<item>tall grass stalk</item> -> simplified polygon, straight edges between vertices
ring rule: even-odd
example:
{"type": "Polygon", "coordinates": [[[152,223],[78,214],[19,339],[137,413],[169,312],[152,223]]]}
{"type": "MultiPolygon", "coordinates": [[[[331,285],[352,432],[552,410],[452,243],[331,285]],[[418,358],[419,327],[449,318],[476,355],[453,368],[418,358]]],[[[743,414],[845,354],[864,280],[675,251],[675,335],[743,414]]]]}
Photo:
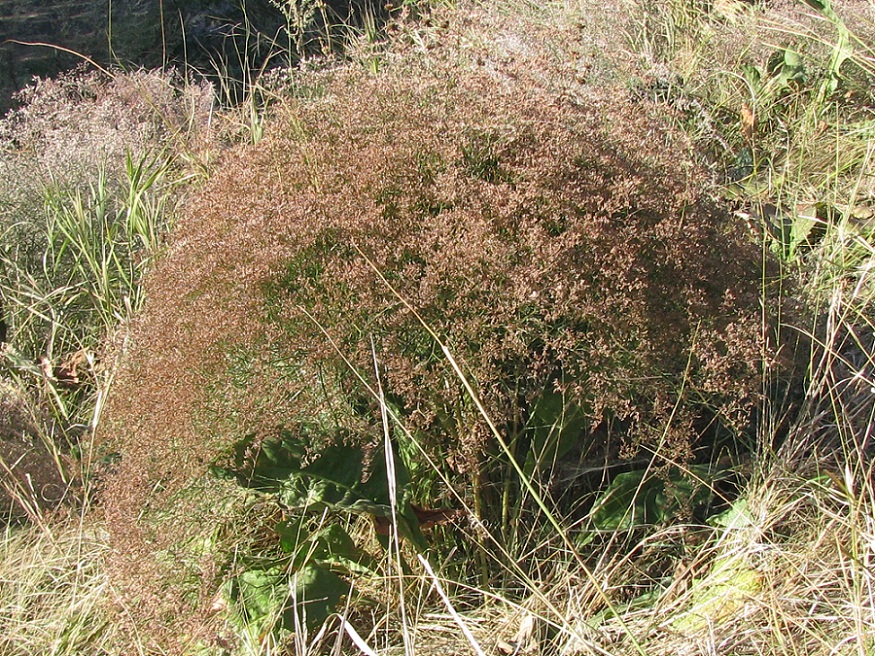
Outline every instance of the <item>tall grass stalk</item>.
{"type": "Polygon", "coordinates": [[[373,357],[374,371],[383,430],[383,446],[385,453],[386,466],[391,514],[388,561],[390,579],[394,573],[397,579],[398,595],[402,626],[402,634],[405,652],[405,656],[413,656],[413,648],[409,630],[405,593],[404,568],[398,524],[399,507],[394,448],[392,442],[387,407],[380,375],[380,368],[376,353],[376,349],[372,338],[371,343],[371,349],[373,357]]]}

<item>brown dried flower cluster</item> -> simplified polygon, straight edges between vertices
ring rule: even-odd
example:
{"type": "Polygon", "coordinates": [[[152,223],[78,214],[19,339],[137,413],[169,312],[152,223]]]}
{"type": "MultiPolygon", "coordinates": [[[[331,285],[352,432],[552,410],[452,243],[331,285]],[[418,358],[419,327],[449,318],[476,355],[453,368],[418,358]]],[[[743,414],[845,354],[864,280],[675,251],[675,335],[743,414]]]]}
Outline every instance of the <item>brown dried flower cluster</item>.
{"type": "Polygon", "coordinates": [[[757,395],[762,347],[760,254],[702,190],[707,185],[685,153],[686,145],[642,106],[608,94],[583,103],[551,99],[533,91],[496,89],[486,76],[461,79],[425,79],[388,85],[376,80],[336,79],[333,94],[316,101],[288,103],[271,139],[232,158],[195,205],[151,283],[149,307],[136,333],[129,370],[112,406],[127,435],[119,442],[138,467],[152,461],[185,479],[221,445],[235,436],[318,419],[334,406],[334,422],[352,421],[374,402],[344,360],[370,379],[373,340],[387,393],[411,427],[434,441],[426,446],[468,470],[487,446],[487,431],[437,345],[395,291],[440,335],[474,382],[492,418],[506,429],[526,424],[525,412],[548,390],[560,390],[584,411],[594,429],[605,418],[622,419],[635,440],[663,425],[679,398],[690,411],[689,439],[698,409],[730,420],[757,395]]]}

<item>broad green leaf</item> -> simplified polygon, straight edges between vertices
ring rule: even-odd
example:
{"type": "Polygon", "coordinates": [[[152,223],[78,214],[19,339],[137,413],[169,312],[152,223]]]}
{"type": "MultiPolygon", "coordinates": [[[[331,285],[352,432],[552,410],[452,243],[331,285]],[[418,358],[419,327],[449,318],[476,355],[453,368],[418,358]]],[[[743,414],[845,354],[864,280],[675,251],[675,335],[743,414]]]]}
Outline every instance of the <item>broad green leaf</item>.
{"type": "Polygon", "coordinates": [[[373,575],[378,567],[369,554],[358,548],[347,532],[339,524],[328,524],[310,535],[306,522],[293,520],[277,524],[277,531],[280,537],[280,544],[284,551],[293,555],[292,571],[296,571],[304,567],[307,562],[315,562],[341,574],[362,574],[373,575]]]}
{"type": "Polygon", "coordinates": [[[754,526],[754,519],[750,512],[747,499],[743,498],[736,499],[728,509],[720,513],[709,518],[707,523],[713,526],[728,529],[736,529],[754,526]]]}
{"type": "MultiPolygon", "coordinates": [[[[288,611],[297,615],[301,624],[312,630],[321,626],[330,615],[334,613],[341,600],[349,591],[349,585],[341,578],[320,565],[313,563],[309,563],[293,577],[295,588],[294,596],[288,611]]],[[[286,618],[287,624],[293,618],[286,618]]]]}
{"type": "Polygon", "coordinates": [[[803,0],[810,6],[821,13],[826,19],[830,21],[837,32],[838,37],[831,54],[829,68],[829,77],[824,84],[820,95],[831,93],[837,90],[841,80],[840,70],[844,62],[852,58],[855,50],[851,33],[844,21],[836,12],[830,0],[803,0]]]}
{"type": "MultiPolygon", "coordinates": [[[[288,468],[284,481],[280,481],[278,495],[281,503],[291,510],[320,510],[324,508],[356,513],[368,513],[379,516],[390,515],[388,484],[382,459],[375,461],[373,470],[366,481],[361,481],[364,474],[362,449],[338,444],[325,449],[316,460],[304,467],[288,468]]],[[[378,459],[380,454],[375,454],[378,459]]]]}
{"type": "MultiPolygon", "coordinates": [[[[392,516],[386,458],[381,448],[372,453],[370,472],[365,472],[363,449],[343,444],[336,444],[325,448],[312,463],[301,465],[306,451],[301,441],[286,435],[279,439],[262,443],[257,449],[251,437],[240,443],[235,450],[232,469],[213,467],[219,475],[235,477],[241,485],[274,495],[287,510],[303,512],[319,512],[325,510],[336,513],[368,514],[373,516],[387,518],[392,516]]],[[[415,516],[406,498],[407,472],[400,458],[395,458],[395,472],[399,503],[396,515],[400,534],[409,539],[419,548],[424,549],[426,545],[415,516]]]]}
{"type": "Polygon", "coordinates": [[[231,614],[229,618],[239,632],[243,632],[257,639],[268,632],[273,632],[284,626],[283,614],[289,594],[289,588],[285,578],[283,569],[278,563],[272,566],[256,567],[244,571],[226,582],[223,588],[223,595],[230,603],[231,614]]]}
{"type": "Polygon", "coordinates": [[[759,67],[744,62],[741,66],[742,71],[746,80],[750,83],[753,88],[759,88],[762,76],[759,67]]]}
{"type": "Polygon", "coordinates": [[[806,211],[798,212],[793,215],[792,226],[790,237],[788,257],[791,259],[795,258],[800,252],[813,245],[816,240],[814,237],[815,228],[823,223],[817,216],[816,207],[811,207],[806,211]]]}
{"type": "Polygon", "coordinates": [[[769,73],[772,77],[774,83],[778,89],[783,89],[793,85],[802,86],[805,82],[805,69],[803,61],[798,52],[788,48],[775,51],[769,60],[768,65],[768,69],[769,73]]]}
{"type": "Polygon", "coordinates": [[[777,255],[786,260],[793,260],[801,254],[809,250],[822,238],[829,219],[829,210],[824,204],[815,204],[793,212],[776,207],[774,213],[769,215],[765,225],[772,239],[771,250],[777,255]]]}
{"type": "Polygon", "coordinates": [[[691,592],[692,603],[690,609],[678,617],[672,624],[672,628],[683,633],[693,634],[719,624],[730,618],[738,615],[747,603],[761,591],[763,580],[762,574],[748,564],[745,559],[736,555],[716,559],[707,575],[693,581],[691,592]]]}
{"type": "Polygon", "coordinates": [[[301,625],[311,630],[318,628],[335,610],[341,600],[349,591],[349,585],[342,578],[318,564],[310,562],[300,570],[292,574],[280,564],[263,568],[255,567],[239,574],[226,584],[226,593],[232,602],[238,621],[247,632],[259,635],[275,631],[280,628],[290,631],[296,630],[296,616],[301,625]]]}
{"type": "Polygon", "coordinates": [[[528,423],[527,428],[531,435],[531,441],[525,459],[523,469],[526,475],[530,476],[551,466],[574,447],[585,427],[586,421],[581,409],[575,405],[569,404],[561,393],[550,390],[543,393],[533,411],[528,423]]]}
{"type": "MultiPolygon", "coordinates": [[[[711,488],[678,472],[673,473],[669,485],[661,477],[643,470],[618,474],[607,489],[596,502],[591,512],[591,521],[596,530],[617,531],[628,530],[635,527],[665,523],[686,509],[693,509],[707,504],[711,497],[711,488]]],[[[691,474],[707,482],[710,477],[705,467],[690,466],[691,474]]]]}
{"type": "Polygon", "coordinates": [[[254,569],[245,571],[237,577],[237,598],[242,604],[250,620],[257,620],[270,615],[277,615],[282,608],[286,597],[282,589],[283,575],[282,568],[276,566],[268,569],[254,569]]]}
{"type": "Polygon", "coordinates": [[[276,494],[280,502],[290,510],[302,510],[319,511],[327,508],[359,513],[366,512],[381,516],[389,516],[388,482],[385,473],[385,463],[375,453],[374,468],[366,482],[362,480],[364,473],[362,449],[339,444],[328,447],[309,465],[301,465],[307,451],[300,441],[285,436],[280,439],[261,443],[256,449],[252,438],[245,439],[236,447],[232,469],[213,468],[217,473],[234,476],[243,486],[264,492],[276,494]]]}

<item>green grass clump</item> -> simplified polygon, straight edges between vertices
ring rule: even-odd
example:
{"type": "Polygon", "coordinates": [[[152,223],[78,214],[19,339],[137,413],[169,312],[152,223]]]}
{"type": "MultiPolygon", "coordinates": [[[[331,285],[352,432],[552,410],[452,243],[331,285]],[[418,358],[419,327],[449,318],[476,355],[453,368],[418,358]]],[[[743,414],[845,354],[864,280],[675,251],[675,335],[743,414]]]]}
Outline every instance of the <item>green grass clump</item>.
{"type": "Polygon", "coordinates": [[[39,81],[21,93],[22,106],[0,121],[0,170],[0,224],[4,241],[0,253],[0,320],[3,326],[2,377],[14,392],[7,405],[29,417],[24,432],[8,421],[2,439],[3,480],[11,499],[33,519],[62,500],[81,500],[92,468],[90,439],[113,371],[100,361],[105,345],[142,305],[142,279],[171,225],[175,188],[192,175],[186,169],[196,148],[204,140],[204,87],[174,88],[172,79],[153,73],[118,73],[113,76],[78,71],[52,81],[39,81]]]}

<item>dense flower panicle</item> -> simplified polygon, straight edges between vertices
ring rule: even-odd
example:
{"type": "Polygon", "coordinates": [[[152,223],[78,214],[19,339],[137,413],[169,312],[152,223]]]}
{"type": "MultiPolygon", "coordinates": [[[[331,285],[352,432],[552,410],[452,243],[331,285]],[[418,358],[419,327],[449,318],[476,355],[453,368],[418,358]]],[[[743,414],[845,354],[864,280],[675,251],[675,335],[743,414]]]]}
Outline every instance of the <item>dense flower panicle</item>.
{"type": "Polygon", "coordinates": [[[648,108],[610,92],[583,102],[544,99],[533,91],[493,88],[485,77],[387,84],[337,75],[330,93],[318,100],[288,101],[273,132],[259,147],[236,153],[190,209],[172,248],[150,281],[150,305],[134,335],[137,405],[116,411],[139,435],[122,443],[154,461],[155,443],[172,442],[206,460],[223,438],[208,421],[210,440],[198,434],[199,416],[211,407],[238,418],[230,432],[269,432],[279,425],[315,420],[333,406],[333,421],[355,423],[373,402],[351,368],[371,379],[373,342],[388,394],[412,429],[427,431],[461,469],[471,468],[487,445],[489,435],[440,349],[410,307],[441,337],[474,383],[492,419],[504,427],[526,424],[526,412],[546,390],[560,390],[585,412],[592,428],[607,418],[625,420],[631,437],[663,422],[681,392],[730,424],[756,396],[763,340],[760,313],[761,254],[710,198],[682,139],[649,114],[648,108]],[[242,375],[236,383],[216,384],[216,377],[242,375]]]}

